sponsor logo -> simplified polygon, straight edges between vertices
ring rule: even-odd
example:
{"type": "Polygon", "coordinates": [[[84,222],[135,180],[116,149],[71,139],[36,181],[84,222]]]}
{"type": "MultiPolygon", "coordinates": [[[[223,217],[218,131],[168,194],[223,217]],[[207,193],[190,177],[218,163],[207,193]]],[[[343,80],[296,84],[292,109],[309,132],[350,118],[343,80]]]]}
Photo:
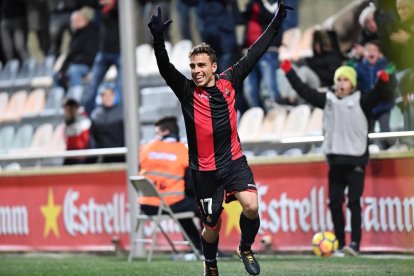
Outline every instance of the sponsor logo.
{"type": "Polygon", "coordinates": [[[28,217],[29,215],[26,206],[0,206],[0,236],[11,235],[29,235],[29,228],[28,217]]]}

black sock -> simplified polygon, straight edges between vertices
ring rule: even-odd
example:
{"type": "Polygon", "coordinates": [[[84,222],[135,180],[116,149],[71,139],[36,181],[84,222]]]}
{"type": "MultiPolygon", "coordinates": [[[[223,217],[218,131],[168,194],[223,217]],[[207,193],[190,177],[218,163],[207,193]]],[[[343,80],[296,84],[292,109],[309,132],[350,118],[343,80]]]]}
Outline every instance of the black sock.
{"type": "Polygon", "coordinates": [[[240,242],[240,250],[245,251],[251,250],[251,246],[254,242],[256,236],[260,227],[260,219],[258,215],[255,219],[250,219],[246,217],[243,213],[241,213],[240,218],[241,239],[240,242]]]}
{"type": "Polygon", "coordinates": [[[201,239],[202,246],[203,252],[203,254],[205,258],[205,262],[208,264],[216,265],[216,258],[218,249],[219,237],[215,242],[211,243],[207,242],[202,236],[201,239]]]}

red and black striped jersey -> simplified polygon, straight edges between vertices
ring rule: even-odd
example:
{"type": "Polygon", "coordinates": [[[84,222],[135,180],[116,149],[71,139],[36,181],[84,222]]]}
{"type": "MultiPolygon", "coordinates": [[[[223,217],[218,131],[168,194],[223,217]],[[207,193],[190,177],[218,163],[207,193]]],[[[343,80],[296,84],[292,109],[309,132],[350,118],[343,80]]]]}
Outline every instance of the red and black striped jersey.
{"type": "Polygon", "coordinates": [[[255,43],[249,49],[246,55],[235,64],[216,77],[215,87],[197,87],[195,83],[183,75],[171,64],[164,44],[154,44],[154,49],[160,73],[179,99],[184,117],[189,149],[189,165],[192,170],[209,171],[226,167],[231,161],[243,156],[240,142],[237,131],[236,92],[256,63],[265,52],[280,28],[281,20],[273,20],[271,24],[255,43]]]}

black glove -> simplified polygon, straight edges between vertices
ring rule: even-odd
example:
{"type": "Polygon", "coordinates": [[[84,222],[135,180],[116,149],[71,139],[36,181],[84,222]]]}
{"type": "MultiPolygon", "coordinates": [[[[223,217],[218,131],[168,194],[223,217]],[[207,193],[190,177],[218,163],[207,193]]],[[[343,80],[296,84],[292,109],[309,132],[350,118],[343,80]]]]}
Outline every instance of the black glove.
{"type": "Polygon", "coordinates": [[[172,22],[172,20],[167,20],[166,22],[162,23],[161,18],[161,9],[162,8],[158,7],[158,13],[156,16],[152,15],[148,24],[148,26],[153,37],[154,44],[155,43],[165,42],[164,41],[164,37],[163,33],[172,22]]]}
{"type": "Polygon", "coordinates": [[[279,9],[276,15],[275,16],[274,20],[277,25],[281,25],[284,19],[286,18],[287,14],[287,10],[293,10],[293,8],[285,5],[283,0],[278,0],[279,9]]]}

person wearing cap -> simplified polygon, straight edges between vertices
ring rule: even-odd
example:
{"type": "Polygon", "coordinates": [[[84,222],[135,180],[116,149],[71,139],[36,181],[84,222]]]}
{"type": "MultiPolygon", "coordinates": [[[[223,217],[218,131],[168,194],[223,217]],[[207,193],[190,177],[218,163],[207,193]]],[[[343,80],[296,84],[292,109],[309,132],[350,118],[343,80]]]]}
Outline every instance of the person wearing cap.
{"type": "Polygon", "coordinates": [[[329,168],[328,179],[329,203],[335,234],[339,242],[340,253],[354,256],[359,253],[361,238],[361,208],[360,201],[364,187],[365,169],[369,158],[368,145],[368,118],[372,110],[380,101],[392,98],[392,93],[395,82],[385,70],[378,71],[378,80],[372,92],[364,94],[357,90],[357,74],[354,68],[349,66],[341,66],[336,69],[334,76],[334,88],[325,93],[321,93],[305,85],[292,69],[290,61],[282,61],[281,66],[288,80],[301,97],[313,105],[324,110],[323,126],[324,138],[322,146],[329,168]],[[345,220],[343,210],[343,204],[345,200],[345,190],[348,186],[348,207],[351,212],[351,242],[346,246],[345,239],[345,220]]]}
{"type": "Polygon", "coordinates": [[[54,85],[58,85],[67,88],[77,85],[82,85],[84,79],[90,71],[93,61],[98,50],[98,29],[96,25],[90,21],[93,19],[93,10],[87,6],[81,9],[74,11],[71,16],[71,26],[72,36],[67,55],[60,69],[54,74],[54,85]]]}
{"type": "Polygon", "coordinates": [[[367,42],[376,41],[379,39],[378,34],[378,26],[375,18],[376,6],[372,2],[362,10],[358,18],[358,22],[360,26],[360,30],[357,43],[353,47],[351,55],[357,60],[359,60],[363,57],[364,53],[364,47],[367,42]]]}
{"type": "MultiPolygon", "coordinates": [[[[78,101],[72,97],[67,97],[63,104],[65,123],[64,135],[66,144],[66,150],[78,150],[87,149],[89,144],[90,131],[91,123],[90,119],[85,115],[79,112],[80,105],[78,101]]],[[[86,159],[83,157],[78,157],[74,158],[66,158],[64,162],[65,165],[80,164],[85,163],[86,159]]]]}

